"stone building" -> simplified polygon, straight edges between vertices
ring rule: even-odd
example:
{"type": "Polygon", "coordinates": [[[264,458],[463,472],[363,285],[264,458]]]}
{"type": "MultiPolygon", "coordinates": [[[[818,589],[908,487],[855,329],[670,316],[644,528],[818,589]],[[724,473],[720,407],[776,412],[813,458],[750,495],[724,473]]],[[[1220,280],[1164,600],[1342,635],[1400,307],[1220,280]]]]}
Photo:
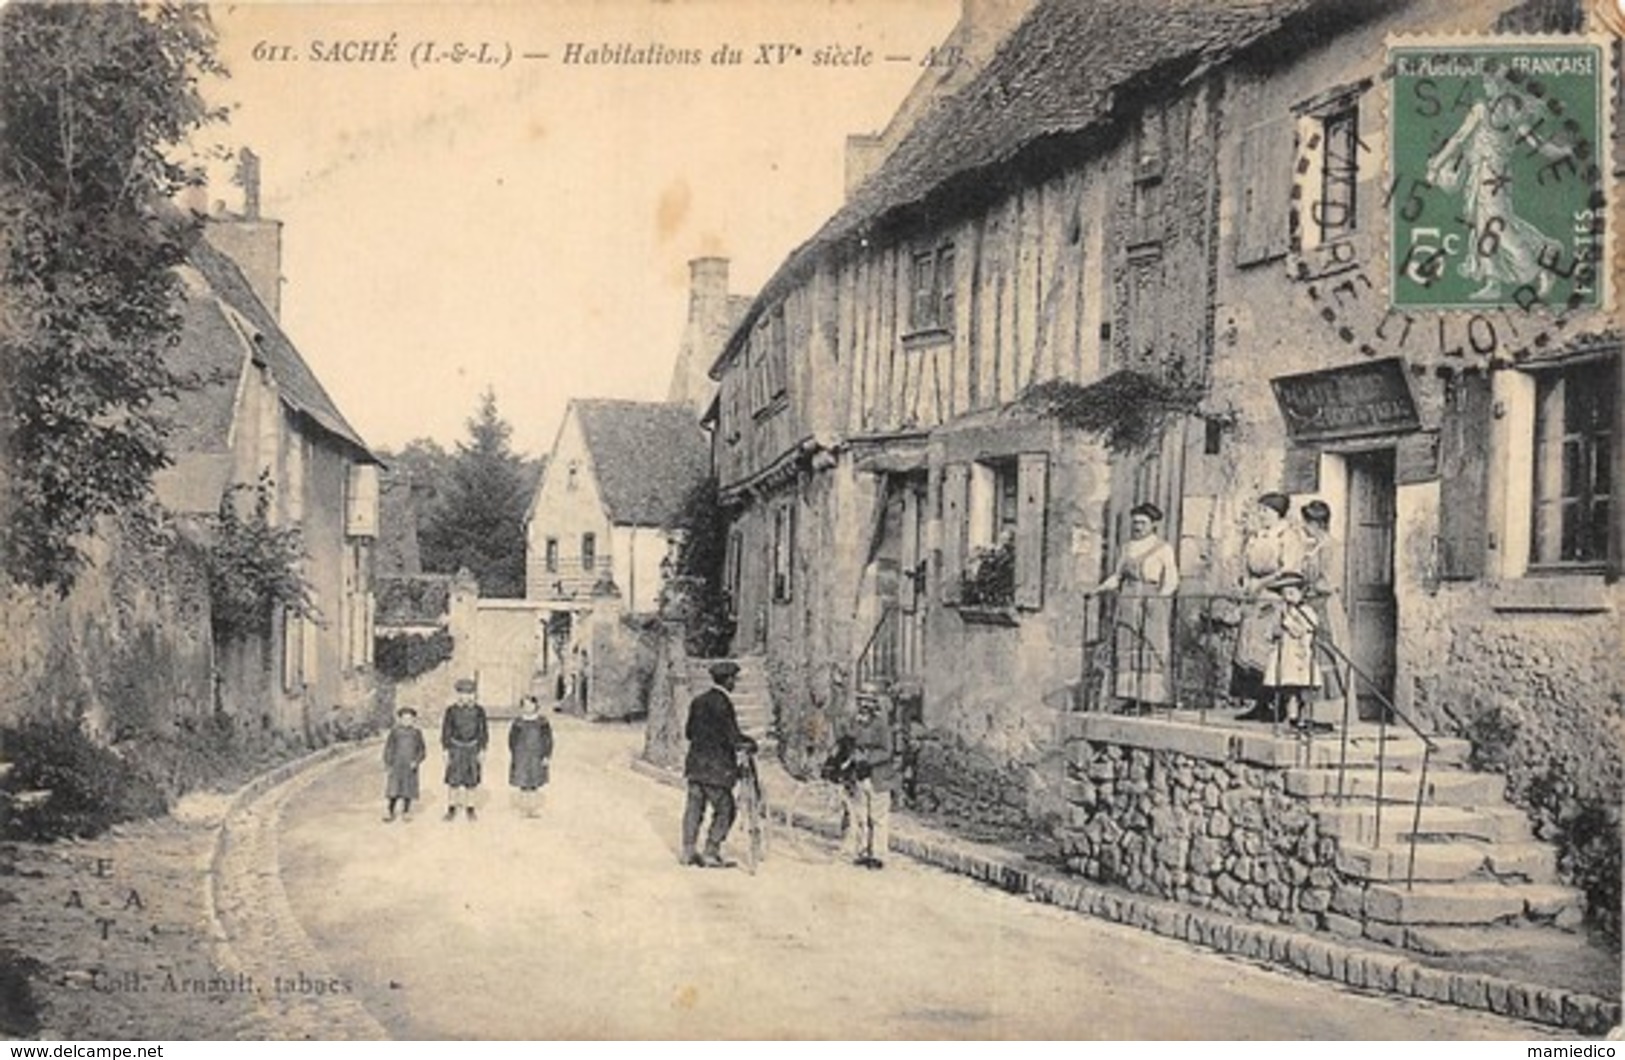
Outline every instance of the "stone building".
{"type": "Polygon", "coordinates": [[[373,547],[378,531],[378,462],[278,323],[281,223],[259,216],[257,166],[250,154],[244,174],[244,209],[239,215],[216,209],[181,270],[185,291],[182,335],[171,356],[176,371],[195,374],[201,385],[177,397],[171,439],[173,464],[154,479],[157,497],[169,510],[183,516],[212,516],[227,499],[245,514],[254,507],[256,488],[269,491],[268,517],[273,526],[296,528],[305,554],[302,569],[315,614],[279,613],[270,636],[215,645],[221,707],[274,729],[311,732],[344,713],[365,714],[372,706],[373,547]]]}
{"type": "MultiPolygon", "coordinates": [[[[840,209],[767,283],[712,370],[720,383],[712,446],[721,492],[733,513],[727,581],[737,612],[736,653],[764,655],[787,762],[805,769],[858,695],[883,696],[912,741],[917,784],[926,802],[1004,826],[1054,828],[1080,872],[1212,905],[1212,880],[1192,889],[1189,821],[1153,810],[1148,784],[1175,769],[1202,775],[1247,757],[1248,812],[1278,829],[1284,805],[1321,781],[1292,777],[1293,744],[1231,726],[1225,683],[1248,509],[1267,490],[1327,502],[1342,543],[1353,638],[1340,649],[1360,669],[1349,727],[1415,725],[1448,768],[1481,760],[1498,738],[1513,762],[1506,787],[1540,818],[1532,773],[1599,807],[1618,806],[1620,790],[1619,519],[1607,500],[1619,490],[1620,342],[1603,313],[1557,304],[1500,325],[1494,342],[1472,310],[1387,312],[1388,211],[1408,208],[1383,182],[1391,87],[1384,42],[1393,34],[1577,28],[1573,5],[1542,3],[1038,3],[977,73],[919,117],[840,209]],[[1173,691],[1160,717],[1119,719],[1077,710],[1112,705],[1111,613],[1095,587],[1118,562],[1133,504],[1159,505],[1183,575],[1167,660],[1173,691]],[[1165,848],[1161,875],[1135,859],[1165,848]]],[[[1285,866],[1279,890],[1248,878],[1231,905],[1285,919],[1345,916],[1362,932],[1364,894],[1384,879],[1352,872],[1356,835],[1301,805],[1287,815],[1320,885],[1311,899],[1285,866]]],[[[1239,855],[1216,847],[1222,876],[1239,855]]],[[[1594,131],[1581,159],[1607,145],[1594,131]]],[[[1496,821],[1507,806],[1472,806],[1496,821]]]]}

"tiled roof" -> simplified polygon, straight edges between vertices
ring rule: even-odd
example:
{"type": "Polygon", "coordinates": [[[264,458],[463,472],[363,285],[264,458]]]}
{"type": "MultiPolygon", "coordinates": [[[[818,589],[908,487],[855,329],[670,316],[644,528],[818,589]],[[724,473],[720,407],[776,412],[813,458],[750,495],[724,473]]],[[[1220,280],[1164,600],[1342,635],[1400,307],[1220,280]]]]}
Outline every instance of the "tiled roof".
{"type": "Polygon", "coordinates": [[[1056,152],[1062,142],[1109,130],[1154,91],[1188,81],[1291,24],[1357,18],[1404,0],[1099,0],[1040,0],[971,83],[927,112],[872,175],[808,242],[795,250],[766,285],[719,360],[717,369],[734,356],[757,315],[780,298],[834,247],[867,236],[909,216],[945,218],[960,213],[980,199],[1001,194],[1019,179],[1018,163],[1081,157],[1076,151],[1056,152]]]}
{"type": "Polygon", "coordinates": [[[215,298],[252,328],[249,337],[277,383],[281,399],[292,409],[306,416],[327,432],[353,447],[363,459],[377,461],[364,442],[338,409],[306,362],[256,295],[238,267],[224,254],[200,238],[189,255],[189,262],[205,279],[215,298]]]}
{"type": "Polygon", "coordinates": [[[228,317],[226,309],[212,293],[200,272],[185,264],[179,269],[184,295],[181,314],[182,326],[178,340],[166,355],[166,364],[189,384],[174,400],[166,402],[163,409],[169,428],[166,443],[174,454],[224,451],[227,447],[235,406],[239,379],[250,350],[248,341],[228,317]]]}
{"type": "Polygon", "coordinates": [[[708,450],[694,410],[684,405],[605,399],[577,399],[572,401],[591,460],[599,491],[611,522],[617,525],[667,526],[680,511],[687,494],[708,475],[708,450]]]}

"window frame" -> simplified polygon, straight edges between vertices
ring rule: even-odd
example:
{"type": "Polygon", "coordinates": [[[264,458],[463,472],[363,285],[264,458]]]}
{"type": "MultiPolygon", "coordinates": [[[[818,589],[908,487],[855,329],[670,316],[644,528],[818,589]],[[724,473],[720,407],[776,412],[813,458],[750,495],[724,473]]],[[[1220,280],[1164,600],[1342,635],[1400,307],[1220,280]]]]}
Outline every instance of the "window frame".
{"type": "Polygon", "coordinates": [[[590,573],[596,571],[598,559],[596,545],[596,532],[582,532],[580,545],[581,549],[580,558],[582,571],[590,573]]]}
{"type": "Polygon", "coordinates": [[[1312,173],[1316,178],[1303,199],[1292,198],[1289,225],[1291,249],[1299,252],[1339,243],[1357,236],[1362,230],[1359,216],[1361,204],[1358,187],[1361,178],[1362,118],[1361,98],[1373,84],[1368,80],[1335,87],[1291,108],[1296,119],[1295,172],[1312,173]],[[1348,197],[1338,224],[1326,225],[1323,206],[1332,180],[1345,190],[1348,197]],[[1328,150],[1333,127],[1346,127],[1349,154],[1346,160],[1328,150]]]}
{"type": "Polygon", "coordinates": [[[555,536],[549,536],[544,539],[543,571],[548,574],[559,574],[560,546],[559,538],[555,536]]]}
{"type": "Polygon", "coordinates": [[[1599,573],[1608,569],[1609,543],[1618,510],[1615,492],[1618,452],[1613,406],[1619,385],[1613,375],[1621,370],[1618,357],[1603,356],[1574,360],[1526,370],[1532,381],[1533,402],[1529,442],[1530,468],[1526,570],[1529,574],[1599,573]],[[1600,552],[1577,559],[1562,556],[1569,536],[1563,523],[1570,508],[1584,513],[1580,536],[1600,542],[1600,552]],[[1571,427],[1571,389],[1586,402],[1595,402],[1598,419],[1588,429],[1571,427]],[[1567,450],[1571,443],[1579,444],[1584,471],[1579,493],[1567,494],[1567,450]],[[1543,515],[1556,509],[1557,529],[1542,536],[1543,515]],[[1599,498],[1605,508],[1600,527],[1593,525],[1599,498]],[[1564,420],[1555,431],[1551,430],[1553,417],[1564,420]],[[1598,439],[1604,456],[1599,462],[1598,439]],[[1547,547],[1555,542],[1555,557],[1547,547]]]}
{"type": "Polygon", "coordinates": [[[773,542],[770,595],[773,603],[789,603],[794,599],[795,504],[792,500],[775,506],[773,510],[773,542]]]}
{"type": "Polygon", "coordinates": [[[928,334],[950,335],[954,333],[957,283],[955,249],[952,240],[944,240],[929,249],[916,250],[910,257],[909,289],[909,336],[928,334]]]}

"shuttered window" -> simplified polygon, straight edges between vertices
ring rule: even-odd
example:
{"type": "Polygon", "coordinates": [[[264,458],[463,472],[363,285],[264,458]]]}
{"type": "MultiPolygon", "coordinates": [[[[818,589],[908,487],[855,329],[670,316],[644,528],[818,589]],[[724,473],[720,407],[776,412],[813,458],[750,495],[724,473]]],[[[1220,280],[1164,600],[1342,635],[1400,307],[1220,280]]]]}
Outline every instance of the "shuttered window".
{"type": "Polygon", "coordinates": [[[1045,532],[1047,514],[1048,454],[1030,453],[1016,457],[946,465],[942,479],[942,599],[949,604],[976,604],[1037,610],[1044,604],[1045,532]],[[1003,572],[993,579],[987,576],[994,567],[1003,572]]]}

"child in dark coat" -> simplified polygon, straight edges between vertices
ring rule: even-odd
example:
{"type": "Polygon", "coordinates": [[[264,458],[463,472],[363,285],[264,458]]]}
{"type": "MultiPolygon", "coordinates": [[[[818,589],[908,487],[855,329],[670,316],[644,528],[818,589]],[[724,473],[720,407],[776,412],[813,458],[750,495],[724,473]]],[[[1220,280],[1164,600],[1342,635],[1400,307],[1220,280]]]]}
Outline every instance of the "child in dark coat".
{"type": "Polygon", "coordinates": [[[383,757],[387,772],[386,788],[387,814],[383,820],[390,823],[396,819],[399,803],[402,819],[410,819],[411,802],[419,796],[419,783],[418,770],[426,754],[425,739],[417,726],[417,712],[411,706],[403,706],[397,712],[397,719],[386,738],[383,757]]]}
{"type": "Polygon", "coordinates": [[[553,749],[553,738],[550,722],[541,714],[539,704],[534,696],[526,695],[521,702],[521,712],[511,725],[508,739],[510,754],[509,782],[512,787],[519,789],[518,798],[521,812],[527,817],[537,816],[540,800],[540,789],[550,780],[550,760],[553,749]]]}

